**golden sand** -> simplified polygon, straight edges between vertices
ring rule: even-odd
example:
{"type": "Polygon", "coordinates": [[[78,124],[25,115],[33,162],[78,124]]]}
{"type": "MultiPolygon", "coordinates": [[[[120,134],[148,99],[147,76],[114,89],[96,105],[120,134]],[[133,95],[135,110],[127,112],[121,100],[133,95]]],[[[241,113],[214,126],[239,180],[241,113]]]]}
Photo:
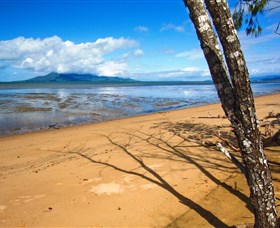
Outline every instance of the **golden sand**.
{"type": "MultiPolygon", "coordinates": [[[[0,138],[0,226],[5,227],[52,227],[56,226],[73,227],[85,226],[90,227],[162,227],[166,226],[177,227],[223,227],[253,222],[253,216],[248,201],[248,190],[245,179],[236,167],[221,153],[208,145],[199,145],[197,141],[206,140],[215,143],[218,139],[212,136],[216,130],[223,134],[230,131],[228,119],[220,118],[224,115],[219,104],[210,105],[105,122],[4,137],[0,138]]],[[[273,178],[278,206],[280,195],[280,147],[270,147],[265,150],[273,173],[273,178]]],[[[280,112],[280,93],[256,98],[258,117],[262,120],[270,111],[280,112]]],[[[276,131],[280,126],[276,124],[272,130],[276,131]]]]}

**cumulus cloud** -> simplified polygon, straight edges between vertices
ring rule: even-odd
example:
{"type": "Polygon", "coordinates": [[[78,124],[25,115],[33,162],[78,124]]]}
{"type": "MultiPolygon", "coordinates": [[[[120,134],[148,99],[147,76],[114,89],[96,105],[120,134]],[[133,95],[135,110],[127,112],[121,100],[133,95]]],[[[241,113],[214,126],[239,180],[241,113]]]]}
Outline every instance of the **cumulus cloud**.
{"type": "Polygon", "coordinates": [[[146,33],[149,32],[149,28],[145,26],[138,26],[134,28],[135,31],[140,32],[146,33]]]}
{"type": "Polygon", "coordinates": [[[115,75],[120,74],[125,71],[126,63],[116,61],[106,60],[106,55],[118,50],[135,47],[139,44],[135,40],[123,38],[123,37],[117,39],[112,37],[110,37],[99,39],[94,42],[89,42],[76,44],[71,41],[63,41],[58,35],[43,39],[37,39],[20,37],[10,40],[4,41],[0,41],[0,61],[4,62],[14,68],[32,69],[33,71],[46,73],[53,71],[60,73],[90,73],[106,75],[115,75]]]}
{"type": "Polygon", "coordinates": [[[97,72],[97,74],[100,75],[111,76],[124,74],[123,73],[126,71],[127,65],[128,64],[121,62],[108,61],[103,63],[98,67],[97,72]]]}
{"type": "Polygon", "coordinates": [[[178,26],[171,23],[167,23],[169,24],[163,24],[160,30],[162,33],[162,31],[173,30],[179,32],[183,32],[185,31],[185,27],[183,26],[178,26]]]}

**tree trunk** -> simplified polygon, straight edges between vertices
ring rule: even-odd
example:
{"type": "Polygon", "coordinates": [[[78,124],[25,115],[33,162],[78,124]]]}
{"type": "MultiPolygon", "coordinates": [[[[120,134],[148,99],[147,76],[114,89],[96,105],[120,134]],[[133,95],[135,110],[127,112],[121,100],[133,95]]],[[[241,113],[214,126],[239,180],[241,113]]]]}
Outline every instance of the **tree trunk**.
{"type": "Polygon", "coordinates": [[[224,110],[226,115],[230,121],[236,135],[241,152],[242,159],[246,169],[246,177],[250,190],[250,198],[254,209],[255,221],[255,227],[277,227],[277,214],[275,204],[274,187],[273,189],[272,180],[267,161],[264,155],[262,142],[254,105],[254,101],[249,79],[249,75],[241,48],[229,9],[227,2],[223,0],[205,0],[208,10],[212,18],[223,48],[227,65],[225,65],[219,45],[203,2],[202,0],[184,0],[185,4],[188,8],[190,12],[190,16],[195,26],[199,40],[210,70],[211,74],[224,110]],[[231,77],[228,76],[227,66],[229,72],[231,77]]]}

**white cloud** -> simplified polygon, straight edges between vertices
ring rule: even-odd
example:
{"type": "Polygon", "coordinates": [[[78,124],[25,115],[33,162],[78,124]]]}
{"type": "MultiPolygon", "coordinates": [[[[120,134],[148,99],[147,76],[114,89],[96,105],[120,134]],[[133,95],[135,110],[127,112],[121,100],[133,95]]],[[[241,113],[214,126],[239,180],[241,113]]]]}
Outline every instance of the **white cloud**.
{"type": "Polygon", "coordinates": [[[183,26],[177,26],[171,23],[167,23],[169,24],[163,24],[160,30],[162,33],[162,31],[173,30],[179,32],[183,32],[185,31],[185,27],[183,26]]]}
{"type": "MultiPolygon", "coordinates": [[[[58,35],[43,39],[38,39],[19,37],[12,40],[0,41],[0,61],[4,62],[12,68],[19,68],[30,69],[37,72],[47,73],[53,71],[61,73],[96,73],[94,74],[113,75],[120,74],[125,71],[126,65],[124,62],[120,63],[116,61],[106,60],[106,54],[110,54],[117,50],[135,47],[139,44],[135,40],[123,38],[123,37],[117,39],[112,37],[110,37],[99,39],[94,42],[81,43],[76,44],[71,41],[63,41],[58,35]]],[[[137,48],[135,54],[141,55],[141,50],[137,48]]]]}
{"type": "Polygon", "coordinates": [[[195,48],[195,49],[190,50],[182,52],[176,54],[175,56],[179,58],[195,59],[199,59],[204,58],[204,56],[202,50],[200,49],[195,48]]]}
{"type": "Polygon", "coordinates": [[[136,57],[140,57],[144,55],[144,51],[140,49],[137,49],[134,51],[123,54],[121,60],[127,60],[129,58],[136,57]]]}
{"type": "Polygon", "coordinates": [[[135,31],[140,32],[146,33],[149,32],[149,28],[145,26],[138,26],[134,28],[135,31]]]}
{"type": "Polygon", "coordinates": [[[144,55],[144,54],[143,50],[139,49],[137,49],[136,51],[135,49],[134,56],[139,57],[144,55]]]}
{"type": "Polygon", "coordinates": [[[184,67],[186,68],[159,71],[147,72],[145,72],[133,74],[134,78],[136,78],[140,80],[172,80],[206,80],[210,79],[210,74],[208,69],[205,69],[193,67],[184,67]]]}
{"type": "Polygon", "coordinates": [[[126,72],[127,64],[125,63],[120,63],[112,61],[108,61],[106,62],[105,62],[98,67],[97,74],[100,75],[108,76],[121,75],[125,72],[126,72]]]}
{"type": "Polygon", "coordinates": [[[264,29],[264,33],[257,38],[246,36],[245,32],[239,33],[239,37],[241,42],[247,64],[250,74],[255,75],[260,75],[279,74],[280,70],[280,53],[277,47],[279,46],[279,35],[275,34],[270,30],[273,27],[269,26],[264,29]]]}
{"type": "MultiPolygon", "coordinates": [[[[269,33],[264,35],[260,35],[260,36],[256,38],[249,36],[247,36],[245,32],[242,32],[238,34],[238,36],[240,40],[241,44],[243,48],[249,48],[253,46],[259,45],[268,44],[271,42],[276,40],[277,42],[279,39],[279,35],[275,34],[272,32],[269,33]]],[[[268,27],[271,28],[271,27],[272,26],[268,27]]]]}

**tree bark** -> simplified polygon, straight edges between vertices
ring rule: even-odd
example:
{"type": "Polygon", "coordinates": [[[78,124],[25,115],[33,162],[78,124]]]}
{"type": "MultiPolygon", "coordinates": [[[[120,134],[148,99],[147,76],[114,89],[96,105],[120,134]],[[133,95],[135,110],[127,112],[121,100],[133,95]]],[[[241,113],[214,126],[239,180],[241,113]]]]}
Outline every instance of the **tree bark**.
{"type": "Polygon", "coordinates": [[[206,59],[215,85],[225,113],[230,121],[236,135],[241,152],[242,159],[246,169],[246,177],[250,190],[250,198],[254,209],[255,221],[255,227],[277,227],[277,214],[275,204],[274,187],[273,189],[271,174],[263,150],[261,135],[259,128],[254,105],[254,101],[249,79],[249,75],[241,48],[229,9],[227,2],[224,0],[204,0],[210,14],[223,47],[225,58],[227,63],[227,67],[223,60],[222,53],[219,47],[217,39],[210,20],[202,0],[184,0],[185,4],[188,8],[190,12],[190,17],[195,26],[197,35],[206,59]]]}

